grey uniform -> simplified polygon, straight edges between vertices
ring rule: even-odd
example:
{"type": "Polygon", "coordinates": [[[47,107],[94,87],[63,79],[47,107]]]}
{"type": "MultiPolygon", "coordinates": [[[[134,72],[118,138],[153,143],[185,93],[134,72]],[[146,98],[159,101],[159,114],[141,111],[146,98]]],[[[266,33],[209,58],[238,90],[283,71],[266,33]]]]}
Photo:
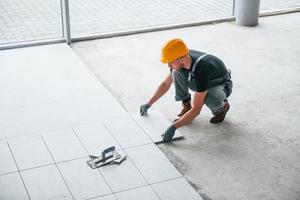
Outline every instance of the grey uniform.
{"type": "Polygon", "coordinates": [[[196,92],[208,91],[204,102],[210,109],[214,115],[220,111],[223,107],[225,99],[230,95],[232,91],[232,87],[231,74],[227,69],[222,61],[218,58],[212,55],[197,51],[191,50],[188,52],[192,59],[192,64],[189,70],[183,68],[179,71],[172,70],[172,75],[175,86],[175,101],[185,101],[191,99],[189,89],[196,92]]]}

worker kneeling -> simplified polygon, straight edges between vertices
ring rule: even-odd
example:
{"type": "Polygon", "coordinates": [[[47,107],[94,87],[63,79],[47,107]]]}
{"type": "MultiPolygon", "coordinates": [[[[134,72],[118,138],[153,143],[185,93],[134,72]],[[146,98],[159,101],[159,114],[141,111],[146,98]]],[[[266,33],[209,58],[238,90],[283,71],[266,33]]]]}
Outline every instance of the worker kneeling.
{"type": "Polygon", "coordinates": [[[140,106],[140,113],[142,116],[147,114],[147,110],[168,91],[173,81],[174,82],[175,88],[175,101],[182,101],[182,110],[169,128],[162,134],[163,142],[170,142],[175,134],[176,129],[189,123],[199,114],[204,103],[212,112],[213,116],[210,120],[211,123],[218,123],[223,121],[230,106],[227,97],[231,94],[232,90],[231,72],[227,69],[222,61],[218,58],[212,55],[204,53],[199,51],[188,49],[184,42],[180,39],[172,39],[165,44],[162,48],[161,58],[161,62],[166,63],[170,69],[170,73],[159,86],[149,102],[140,106]],[[190,89],[195,92],[193,97],[192,106],[191,103],[191,96],[188,89],[190,89]]]}

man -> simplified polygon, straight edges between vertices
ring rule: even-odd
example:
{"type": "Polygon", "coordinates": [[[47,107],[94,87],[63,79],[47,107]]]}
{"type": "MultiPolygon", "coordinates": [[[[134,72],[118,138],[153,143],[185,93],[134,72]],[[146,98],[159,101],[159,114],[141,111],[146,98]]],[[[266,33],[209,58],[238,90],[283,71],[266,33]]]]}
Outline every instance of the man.
{"type": "Polygon", "coordinates": [[[232,88],[231,74],[227,69],[222,61],[215,56],[194,50],[189,50],[185,44],[181,39],[172,39],[165,44],[162,48],[161,58],[161,62],[167,63],[171,72],[159,86],[153,96],[147,103],[140,106],[140,113],[142,116],[147,114],[147,110],[162,96],[168,91],[173,81],[175,85],[175,101],[182,101],[183,110],[178,115],[179,118],[175,119],[173,124],[168,128],[166,130],[162,136],[163,138],[163,142],[170,142],[175,134],[176,129],[181,127],[191,122],[196,116],[200,114],[201,109],[204,104],[212,111],[213,116],[210,121],[212,123],[218,123],[223,121],[230,106],[228,102],[227,97],[231,94],[232,88]],[[194,90],[194,94],[192,104],[191,103],[191,96],[188,89],[194,90]]]}

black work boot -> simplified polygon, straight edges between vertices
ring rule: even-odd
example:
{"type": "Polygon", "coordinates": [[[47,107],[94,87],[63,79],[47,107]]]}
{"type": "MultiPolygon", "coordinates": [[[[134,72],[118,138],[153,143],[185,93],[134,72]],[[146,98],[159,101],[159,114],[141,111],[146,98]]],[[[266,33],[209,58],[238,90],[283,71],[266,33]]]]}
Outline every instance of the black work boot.
{"type": "Polygon", "coordinates": [[[181,112],[176,116],[181,117],[182,116],[191,109],[191,102],[189,101],[185,101],[187,102],[182,102],[182,109],[181,112]]]}
{"type": "Polygon", "coordinates": [[[191,109],[191,102],[189,101],[185,101],[187,102],[182,102],[182,108],[181,112],[177,115],[179,117],[175,119],[172,121],[175,122],[182,116],[191,109]]]}
{"type": "Polygon", "coordinates": [[[219,112],[213,117],[211,118],[210,123],[218,123],[223,121],[224,120],[227,113],[230,107],[230,106],[227,100],[225,100],[224,103],[223,109],[219,112]]]}

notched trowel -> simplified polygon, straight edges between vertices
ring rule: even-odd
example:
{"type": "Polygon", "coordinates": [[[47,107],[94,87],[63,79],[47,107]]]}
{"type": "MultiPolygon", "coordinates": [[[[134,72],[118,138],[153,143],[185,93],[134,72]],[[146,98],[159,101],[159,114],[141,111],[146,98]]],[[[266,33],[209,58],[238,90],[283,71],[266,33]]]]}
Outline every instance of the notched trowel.
{"type": "Polygon", "coordinates": [[[101,156],[97,156],[89,155],[90,160],[87,161],[87,165],[93,169],[104,166],[104,165],[113,164],[119,164],[127,158],[128,157],[124,154],[122,154],[118,153],[115,149],[115,146],[112,146],[102,151],[101,156]]]}

